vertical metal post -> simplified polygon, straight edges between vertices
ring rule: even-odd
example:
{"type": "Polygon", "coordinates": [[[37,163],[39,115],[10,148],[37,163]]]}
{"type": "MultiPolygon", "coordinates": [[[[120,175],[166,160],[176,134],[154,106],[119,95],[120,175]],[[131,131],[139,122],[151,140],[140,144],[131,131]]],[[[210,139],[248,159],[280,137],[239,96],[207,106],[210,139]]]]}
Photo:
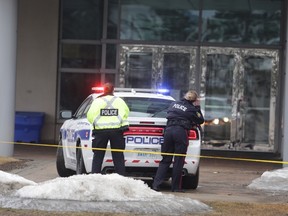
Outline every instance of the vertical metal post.
{"type": "Polygon", "coordinates": [[[0,156],[13,156],[14,147],[13,143],[14,139],[14,134],[15,102],[15,88],[16,66],[17,33],[17,0],[0,0],[0,25],[1,29],[0,36],[0,99],[1,103],[0,108],[0,156]]]}
{"type": "MultiPolygon", "coordinates": [[[[285,68],[284,66],[285,74],[284,93],[284,98],[283,117],[283,141],[282,146],[283,161],[288,161],[288,112],[287,114],[288,106],[288,22],[286,19],[286,28],[285,33],[286,31],[285,54],[285,68]]],[[[286,3],[286,17],[288,17],[287,12],[288,7],[288,3],[286,3]]],[[[288,168],[288,164],[284,164],[283,166],[288,168]]]]}

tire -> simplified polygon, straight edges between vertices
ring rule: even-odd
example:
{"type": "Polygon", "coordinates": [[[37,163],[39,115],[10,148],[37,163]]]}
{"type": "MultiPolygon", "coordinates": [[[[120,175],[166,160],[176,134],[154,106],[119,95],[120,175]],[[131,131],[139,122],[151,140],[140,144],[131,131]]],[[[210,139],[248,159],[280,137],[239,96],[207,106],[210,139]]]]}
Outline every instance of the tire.
{"type": "Polygon", "coordinates": [[[77,148],[76,153],[76,174],[78,175],[83,174],[87,174],[87,173],[84,162],[83,157],[82,151],[80,147],[81,147],[81,146],[77,148]]]}
{"type": "Polygon", "coordinates": [[[75,174],[75,171],[68,169],[65,167],[65,164],[63,152],[62,142],[60,139],[56,154],[56,168],[59,176],[62,177],[67,177],[71,176],[75,174]]]}
{"type": "Polygon", "coordinates": [[[182,179],[182,185],[183,189],[196,189],[198,187],[199,179],[199,166],[195,175],[193,175],[183,176],[182,179]]]}

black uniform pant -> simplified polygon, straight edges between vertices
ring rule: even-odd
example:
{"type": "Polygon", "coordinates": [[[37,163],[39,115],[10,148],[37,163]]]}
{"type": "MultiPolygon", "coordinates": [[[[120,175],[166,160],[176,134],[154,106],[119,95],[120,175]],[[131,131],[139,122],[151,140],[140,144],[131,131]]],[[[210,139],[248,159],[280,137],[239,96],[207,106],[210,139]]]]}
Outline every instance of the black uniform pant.
{"type": "Polygon", "coordinates": [[[93,154],[92,169],[91,173],[101,173],[102,165],[106,150],[107,146],[109,140],[112,151],[112,157],[115,170],[115,172],[121,175],[125,175],[125,164],[124,155],[123,151],[113,151],[113,149],[118,150],[116,149],[124,150],[125,148],[125,141],[123,135],[123,131],[119,130],[106,130],[105,132],[103,131],[97,132],[97,130],[94,134],[94,138],[92,141],[92,148],[94,148],[100,148],[104,150],[95,150],[93,149],[94,155],[93,154]]]}
{"type": "MultiPolygon", "coordinates": [[[[161,147],[161,152],[166,153],[186,154],[189,142],[188,141],[188,131],[180,126],[171,126],[166,128],[164,135],[164,142],[161,147]]],[[[172,191],[177,190],[182,190],[182,171],[185,161],[185,156],[174,156],[174,160],[172,174],[172,188],[171,186],[172,191]]],[[[154,180],[153,185],[154,188],[158,188],[159,186],[164,180],[166,178],[167,172],[171,164],[173,159],[173,155],[162,155],[162,159],[159,164],[154,180]]]]}

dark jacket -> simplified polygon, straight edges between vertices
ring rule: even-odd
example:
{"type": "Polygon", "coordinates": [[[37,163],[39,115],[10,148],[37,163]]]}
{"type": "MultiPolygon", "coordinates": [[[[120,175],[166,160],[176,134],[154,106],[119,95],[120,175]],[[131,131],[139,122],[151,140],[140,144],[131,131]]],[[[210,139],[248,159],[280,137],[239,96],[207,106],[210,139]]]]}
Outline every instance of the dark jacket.
{"type": "Polygon", "coordinates": [[[193,126],[202,124],[204,122],[204,118],[201,111],[200,106],[194,106],[192,101],[189,101],[183,98],[183,99],[173,102],[168,109],[167,114],[167,120],[168,118],[167,126],[177,125],[182,126],[186,129],[191,129],[193,126]]]}

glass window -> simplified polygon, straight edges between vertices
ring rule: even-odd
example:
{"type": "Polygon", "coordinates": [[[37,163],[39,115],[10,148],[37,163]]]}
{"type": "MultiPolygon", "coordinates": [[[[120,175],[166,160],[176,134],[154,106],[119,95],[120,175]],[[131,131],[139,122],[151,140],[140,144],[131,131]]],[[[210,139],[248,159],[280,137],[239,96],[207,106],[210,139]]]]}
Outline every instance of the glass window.
{"type": "Polygon", "coordinates": [[[97,45],[77,44],[62,44],[61,66],[63,68],[100,68],[101,66],[101,45],[97,45]]]}
{"type": "Polygon", "coordinates": [[[280,44],[281,9],[283,0],[272,1],[270,0],[245,0],[241,1],[221,0],[203,0],[202,27],[202,32],[201,37],[203,42],[226,42],[239,43],[262,44],[280,44]]]}
{"type": "Polygon", "coordinates": [[[70,110],[74,113],[85,98],[92,93],[91,87],[95,86],[99,86],[101,82],[101,75],[99,74],[87,73],[70,73],[62,72],[61,74],[60,95],[60,110],[70,110]]]}
{"type": "Polygon", "coordinates": [[[180,89],[178,94],[181,98],[189,88],[189,84],[190,78],[189,80],[190,68],[190,54],[188,53],[166,53],[164,54],[163,67],[163,87],[172,90],[176,90],[180,89]]]}
{"type": "Polygon", "coordinates": [[[110,39],[117,39],[118,26],[119,22],[119,8],[118,10],[119,1],[117,0],[109,0],[108,3],[108,10],[107,27],[107,38],[110,39]]]}
{"type": "Polygon", "coordinates": [[[134,88],[151,88],[152,70],[152,54],[151,52],[143,53],[145,52],[139,53],[134,53],[130,52],[132,53],[127,54],[127,63],[126,61],[127,67],[126,77],[125,83],[125,87],[134,88]]]}
{"type": "Polygon", "coordinates": [[[74,115],[75,118],[82,118],[86,117],[86,114],[93,101],[93,97],[91,96],[89,96],[89,97],[85,99],[85,100],[78,109],[74,115]]]}
{"type": "Polygon", "coordinates": [[[102,0],[62,0],[62,39],[102,39],[103,17],[103,5],[102,0]]]}
{"type": "Polygon", "coordinates": [[[117,48],[115,44],[107,44],[106,49],[106,69],[115,69],[116,67],[116,62],[117,48]]]}
{"type": "Polygon", "coordinates": [[[105,83],[109,82],[115,85],[115,79],[116,75],[113,73],[109,73],[105,74],[105,83]]]}
{"type": "Polygon", "coordinates": [[[138,97],[140,98],[134,97],[122,97],[123,99],[127,104],[130,110],[129,116],[132,117],[166,117],[167,113],[167,110],[172,102],[174,102],[172,100],[168,100],[153,98],[148,98],[138,97]]]}
{"type": "Polygon", "coordinates": [[[267,143],[269,139],[270,114],[271,92],[272,71],[273,65],[272,59],[269,57],[265,57],[247,56],[244,63],[245,77],[244,87],[245,105],[245,122],[244,126],[245,142],[260,143],[267,143]]]}
{"type": "Polygon", "coordinates": [[[234,55],[218,54],[207,54],[207,69],[205,77],[206,81],[205,87],[206,94],[204,100],[202,100],[202,109],[204,109],[203,113],[205,118],[204,131],[204,141],[208,142],[221,144],[223,140],[230,140],[230,127],[231,127],[229,119],[231,119],[232,107],[231,103],[232,103],[233,74],[235,64],[234,55]]]}
{"type": "Polygon", "coordinates": [[[180,0],[176,1],[172,0],[161,1],[149,0],[140,0],[136,1],[132,0],[123,0],[121,3],[121,22],[120,39],[138,40],[170,41],[196,41],[198,38],[198,27],[199,15],[198,0],[180,0]]]}

